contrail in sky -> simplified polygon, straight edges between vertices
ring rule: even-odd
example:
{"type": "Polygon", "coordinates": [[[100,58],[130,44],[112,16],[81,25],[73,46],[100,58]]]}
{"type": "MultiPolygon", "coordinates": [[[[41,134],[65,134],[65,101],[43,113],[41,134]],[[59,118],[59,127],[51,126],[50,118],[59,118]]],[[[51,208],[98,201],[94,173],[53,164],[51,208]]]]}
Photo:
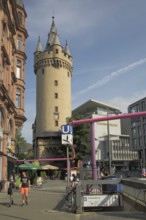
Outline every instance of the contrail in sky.
{"type": "Polygon", "coordinates": [[[116,77],[118,77],[120,75],[130,71],[134,69],[138,66],[144,64],[142,63],[146,63],[146,58],[145,58],[143,59],[142,59],[138,61],[128,65],[128,66],[122,68],[118,70],[113,72],[100,80],[86,88],[87,89],[82,90],[77,94],[79,95],[84,94],[91,90],[95,88],[97,88],[101,87],[106,84],[110,81],[116,77]]]}

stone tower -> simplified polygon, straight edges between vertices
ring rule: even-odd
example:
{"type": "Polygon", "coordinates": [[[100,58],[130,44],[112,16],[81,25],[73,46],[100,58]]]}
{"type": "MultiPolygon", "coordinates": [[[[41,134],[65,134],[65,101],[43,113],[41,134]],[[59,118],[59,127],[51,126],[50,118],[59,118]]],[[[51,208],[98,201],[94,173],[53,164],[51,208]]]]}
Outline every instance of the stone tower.
{"type": "Polygon", "coordinates": [[[71,88],[72,66],[72,58],[70,54],[69,48],[66,41],[65,47],[63,48],[60,42],[56,26],[54,21],[54,17],[52,17],[52,23],[48,37],[45,49],[44,51],[42,48],[40,37],[39,38],[36,50],[34,54],[34,71],[36,75],[36,117],[35,122],[33,126],[33,135],[34,153],[36,158],[47,158],[53,156],[55,152],[55,147],[59,147],[61,144],[61,125],[66,124],[66,118],[71,116],[71,88]]]}

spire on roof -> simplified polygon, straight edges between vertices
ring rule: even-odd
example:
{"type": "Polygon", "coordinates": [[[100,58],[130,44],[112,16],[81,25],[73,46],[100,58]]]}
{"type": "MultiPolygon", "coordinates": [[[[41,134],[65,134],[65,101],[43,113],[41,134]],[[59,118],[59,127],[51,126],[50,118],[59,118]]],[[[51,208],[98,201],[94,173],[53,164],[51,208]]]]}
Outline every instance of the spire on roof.
{"type": "Polygon", "coordinates": [[[52,24],[50,30],[50,32],[57,34],[57,29],[55,25],[54,16],[52,18],[52,24]]]}
{"type": "Polygon", "coordinates": [[[54,15],[52,18],[52,23],[49,34],[48,33],[48,38],[45,50],[50,50],[50,47],[55,44],[57,44],[61,46],[58,34],[57,35],[57,30],[54,20],[54,15]]]}
{"type": "Polygon", "coordinates": [[[70,51],[67,43],[67,39],[66,41],[65,48],[64,47],[64,52],[70,56],[70,51]]]}
{"type": "Polygon", "coordinates": [[[42,52],[42,46],[40,38],[40,35],[38,41],[37,45],[36,52],[42,52]]]}

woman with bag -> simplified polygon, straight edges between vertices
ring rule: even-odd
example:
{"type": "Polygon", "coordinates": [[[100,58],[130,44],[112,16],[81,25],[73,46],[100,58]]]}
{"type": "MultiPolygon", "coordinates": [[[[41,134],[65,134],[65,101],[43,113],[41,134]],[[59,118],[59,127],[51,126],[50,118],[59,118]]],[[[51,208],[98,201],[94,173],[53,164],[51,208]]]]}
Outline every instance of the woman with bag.
{"type": "Polygon", "coordinates": [[[10,205],[10,208],[13,203],[14,205],[13,196],[15,189],[15,181],[13,175],[10,175],[10,178],[8,184],[8,195],[10,196],[10,200],[9,207],[10,205]]]}

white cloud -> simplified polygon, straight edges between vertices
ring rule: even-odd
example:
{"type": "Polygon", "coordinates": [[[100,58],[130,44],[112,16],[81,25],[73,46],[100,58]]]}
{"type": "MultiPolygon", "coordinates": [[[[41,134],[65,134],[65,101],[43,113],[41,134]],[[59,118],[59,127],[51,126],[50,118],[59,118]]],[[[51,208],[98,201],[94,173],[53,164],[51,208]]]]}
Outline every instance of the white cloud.
{"type": "Polygon", "coordinates": [[[74,96],[74,99],[80,95],[84,94],[96,88],[102,87],[103,86],[112,80],[116,77],[118,77],[120,75],[130,71],[134,69],[140,65],[144,64],[145,62],[146,64],[146,58],[142,59],[138,61],[128,65],[128,66],[122,68],[118,70],[111,73],[95,83],[86,88],[87,89],[82,90],[75,95],[77,96],[74,96]]]}
{"type": "Polygon", "coordinates": [[[115,97],[111,99],[106,100],[106,102],[110,105],[114,106],[118,108],[123,112],[121,113],[127,113],[128,109],[128,106],[133,103],[145,97],[146,97],[146,90],[142,90],[144,91],[139,91],[135,92],[132,96],[128,97],[115,97]]]}

